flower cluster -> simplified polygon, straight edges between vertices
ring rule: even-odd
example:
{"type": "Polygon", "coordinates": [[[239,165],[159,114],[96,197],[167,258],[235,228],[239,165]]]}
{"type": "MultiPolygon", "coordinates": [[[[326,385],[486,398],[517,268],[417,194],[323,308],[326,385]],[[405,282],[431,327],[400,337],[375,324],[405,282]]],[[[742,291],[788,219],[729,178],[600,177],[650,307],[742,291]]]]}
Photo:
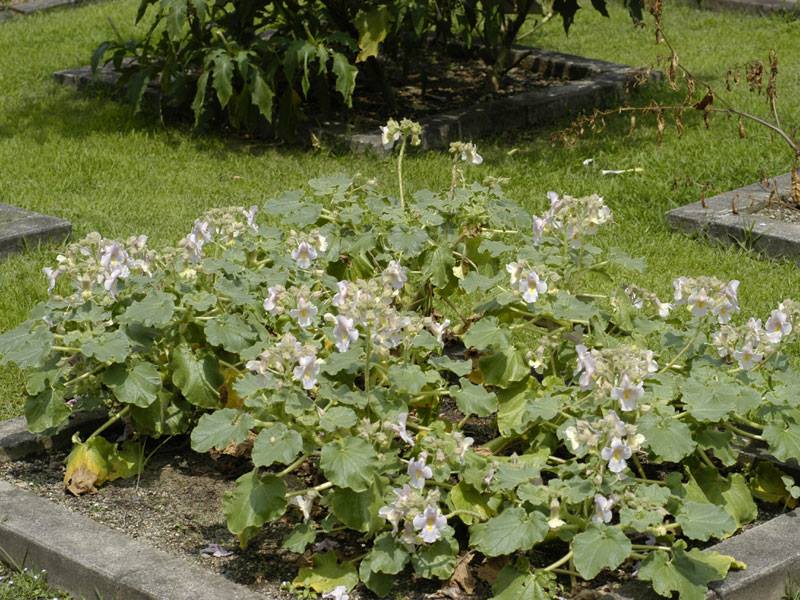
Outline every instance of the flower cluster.
{"type": "Polygon", "coordinates": [[[576,346],[577,364],[572,376],[579,376],[578,383],[582,390],[593,390],[600,395],[605,395],[618,402],[621,410],[625,412],[634,411],[644,394],[643,382],[651,374],[657,372],[658,368],[652,351],[630,346],[589,350],[581,344],[576,346]]]}
{"type": "Polygon", "coordinates": [[[569,450],[577,456],[581,457],[590,452],[599,453],[600,458],[607,463],[608,470],[616,474],[622,473],[627,467],[627,462],[641,447],[645,440],[644,436],[638,433],[635,425],[623,422],[615,411],[611,410],[604,417],[595,419],[591,421],[579,419],[564,429],[563,436],[568,443],[569,450]]]}
{"type": "Polygon", "coordinates": [[[292,333],[285,333],[278,342],[268,348],[255,360],[248,361],[245,366],[250,372],[263,376],[270,376],[287,377],[291,375],[292,379],[300,383],[304,389],[309,390],[316,387],[320,367],[323,361],[317,358],[317,348],[310,344],[301,344],[292,333]]]}
{"type": "Polygon", "coordinates": [[[643,288],[633,285],[627,285],[622,289],[630,300],[632,304],[638,311],[648,307],[652,308],[660,318],[668,318],[673,307],[671,303],[662,302],[656,295],[643,288]]]}
{"type": "Polygon", "coordinates": [[[565,238],[572,247],[580,247],[584,237],[596,234],[599,227],[612,220],[612,213],[610,209],[604,202],[603,198],[595,194],[586,197],[576,198],[569,196],[560,196],[554,192],[549,192],[548,197],[551,203],[549,210],[544,215],[533,217],[533,240],[536,245],[541,244],[547,236],[553,236],[561,240],[565,238]]]}
{"type": "Polygon", "coordinates": [[[786,340],[794,331],[793,324],[800,316],[800,304],[787,298],[771,313],[765,323],[756,318],[751,318],[742,325],[736,326],[728,323],[721,325],[719,329],[712,334],[711,341],[721,358],[733,358],[741,369],[750,370],[763,361],[765,357],[774,352],[778,345],[786,340]]]}
{"type": "Polygon", "coordinates": [[[409,119],[405,118],[399,121],[390,118],[385,126],[380,126],[381,134],[381,140],[384,148],[389,149],[393,148],[396,143],[402,139],[409,138],[412,145],[417,146],[421,144],[422,128],[420,124],[409,119]]]}
{"type": "Polygon", "coordinates": [[[287,241],[290,248],[290,255],[300,269],[310,269],[319,256],[328,249],[328,242],[326,237],[316,230],[306,233],[299,233],[293,230],[289,234],[287,241]]]}
{"type": "Polygon", "coordinates": [[[134,271],[150,276],[152,263],[157,257],[156,253],[147,248],[147,237],[143,235],[129,238],[125,243],[104,238],[94,231],[80,241],[69,245],[64,254],[56,257],[58,265],[54,268],[46,267],[42,270],[48,280],[48,291],[52,294],[59,278],[64,275],[70,276],[76,293],[69,299],[79,303],[96,295],[102,290],[112,298],[116,296],[119,281],[127,279],[134,271]]]}
{"type": "Polygon", "coordinates": [[[255,222],[258,209],[255,205],[247,209],[240,207],[216,208],[210,210],[194,222],[192,230],[178,245],[184,252],[184,257],[192,262],[199,261],[204,255],[204,246],[209,243],[215,242],[223,246],[229,246],[247,231],[257,231],[258,227],[255,222]]]}
{"type": "Polygon", "coordinates": [[[478,153],[476,145],[474,143],[460,142],[454,142],[450,144],[449,153],[454,156],[454,160],[460,160],[475,165],[481,165],[483,162],[483,157],[478,153]]]}
{"type": "Polygon", "coordinates": [[[674,302],[676,306],[686,305],[693,317],[700,319],[712,316],[721,324],[730,322],[732,315],[739,311],[738,292],[739,280],[732,280],[726,283],[716,278],[703,276],[695,278],[681,277],[674,280],[673,284],[674,292],[674,302]]]}
{"type": "Polygon", "coordinates": [[[316,304],[322,293],[318,291],[312,291],[307,285],[293,286],[287,289],[282,284],[268,287],[268,294],[263,303],[264,310],[272,316],[287,314],[300,328],[307,329],[316,324],[319,310],[316,304]]]}

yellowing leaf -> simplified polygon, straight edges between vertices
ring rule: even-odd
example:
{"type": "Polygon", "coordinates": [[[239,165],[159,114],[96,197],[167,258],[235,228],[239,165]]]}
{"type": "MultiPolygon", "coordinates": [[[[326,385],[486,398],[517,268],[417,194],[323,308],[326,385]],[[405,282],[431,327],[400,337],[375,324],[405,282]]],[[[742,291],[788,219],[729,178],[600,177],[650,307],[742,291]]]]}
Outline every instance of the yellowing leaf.
{"type": "Polygon", "coordinates": [[[380,44],[384,41],[387,36],[391,17],[388,7],[384,5],[380,5],[367,12],[361,11],[357,14],[354,23],[359,34],[358,44],[360,51],[355,62],[364,62],[370,57],[377,56],[379,51],[380,44]]]}

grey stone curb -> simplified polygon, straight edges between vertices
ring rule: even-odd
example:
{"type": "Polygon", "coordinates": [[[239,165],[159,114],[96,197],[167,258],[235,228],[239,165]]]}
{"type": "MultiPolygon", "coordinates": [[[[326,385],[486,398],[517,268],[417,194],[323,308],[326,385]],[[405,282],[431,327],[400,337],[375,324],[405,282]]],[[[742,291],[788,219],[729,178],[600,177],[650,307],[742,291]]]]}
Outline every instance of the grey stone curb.
{"type": "MultiPolygon", "coordinates": [[[[547,77],[565,80],[563,85],[537,88],[507,97],[479,103],[472,107],[461,111],[437,114],[420,119],[423,129],[422,148],[444,148],[452,141],[476,139],[488,135],[543,125],[558,119],[618,103],[627,91],[640,82],[661,79],[662,74],[599,60],[517,45],[512,52],[514,59],[519,59],[519,66],[547,77]]],[[[371,151],[383,155],[389,152],[382,146],[380,134],[376,128],[367,132],[354,130],[339,122],[328,122],[312,130],[318,137],[358,152],[371,151]]],[[[111,88],[120,76],[107,65],[94,74],[89,66],[59,71],[53,75],[56,82],[81,89],[96,88],[111,88]]],[[[158,103],[158,89],[151,85],[144,93],[144,104],[158,103]]]]}
{"type": "Polygon", "coordinates": [[[0,463],[17,460],[56,449],[67,447],[71,444],[72,435],[77,432],[85,434],[95,430],[108,418],[103,412],[93,412],[89,413],[76,413],[71,417],[69,422],[56,433],[50,436],[45,436],[33,434],[28,431],[25,417],[19,417],[4,421],[0,421],[0,463]]]}
{"type": "MultiPolygon", "coordinates": [[[[30,15],[39,12],[47,11],[51,9],[79,4],[82,0],[30,0],[30,1],[10,6],[4,9],[0,9],[0,13],[4,12],[8,15],[16,14],[23,15],[30,15]]],[[[0,21],[4,20],[0,14],[0,21]]]]}
{"type": "MultiPolygon", "coordinates": [[[[706,199],[705,208],[700,201],[671,210],[666,215],[668,224],[677,230],[689,233],[703,233],[729,243],[746,242],[755,249],[773,257],[800,258],[800,225],[772,219],[755,213],[765,206],[770,197],[771,192],[760,183],[756,183],[706,199]]],[[[788,194],[790,187],[790,174],[785,174],[774,179],[780,194],[788,194]]]]}
{"type": "Polygon", "coordinates": [[[713,11],[721,11],[730,10],[749,13],[757,15],[788,14],[796,16],[800,16],[800,3],[796,0],[701,0],[698,4],[697,0],[681,0],[682,4],[695,6],[696,7],[713,11]]]}
{"type": "Polygon", "coordinates": [[[265,597],[183,559],[171,556],[137,541],[6,482],[0,481],[0,557],[5,562],[47,570],[49,583],[86,599],[125,600],[261,600],[265,597]]]}
{"type": "MultiPolygon", "coordinates": [[[[710,548],[710,550],[734,557],[748,566],[742,571],[731,571],[724,581],[711,584],[711,589],[706,600],[780,600],[784,598],[785,588],[788,579],[800,575],[800,509],[796,509],[736,535],[710,548]]],[[[617,594],[608,595],[605,600],[655,600],[661,597],[638,585],[632,585],[617,594]]]]}
{"type": "Polygon", "coordinates": [[[71,234],[72,226],[70,222],[66,220],[29,211],[13,206],[5,204],[0,204],[0,257],[22,250],[29,246],[46,241],[61,242],[71,234]]]}

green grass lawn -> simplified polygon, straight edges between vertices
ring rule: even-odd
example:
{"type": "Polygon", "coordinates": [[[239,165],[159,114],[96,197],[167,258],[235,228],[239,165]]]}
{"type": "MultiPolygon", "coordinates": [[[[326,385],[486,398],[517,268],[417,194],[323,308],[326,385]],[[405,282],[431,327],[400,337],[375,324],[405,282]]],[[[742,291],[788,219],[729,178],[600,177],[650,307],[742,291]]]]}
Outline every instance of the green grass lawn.
{"type": "MultiPolygon", "coordinates": [[[[130,31],[138,0],[109,0],[0,24],[0,201],[70,219],[78,237],[96,229],[109,238],[147,233],[155,246],[172,243],[188,231],[194,218],[211,206],[259,204],[283,189],[301,186],[308,178],[332,172],[356,171],[378,178],[389,190],[393,184],[393,163],[371,156],[337,156],[325,151],[309,153],[278,146],[195,136],[183,126],[164,126],[154,117],[131,115],[127,107],[98,97],[84,96],[51,83],[53,70],[87,64],[94,46],[113,35],[109,18],[123,31],[130,31]]],[[[507,177],[510,196],[536,212],[545,206],[548,189],[575,195],[599,192],[615,211],[617,225],[601,239],[647,259],[649,269],[637,282],[664,294],[675,276],[707,274],[742,280],[740,291],[744,314],[763,313],[785,296],[798,296],[800,275],[794,264],[764,260],[754,255],[674,234],[667,229],[663,214],[670,208],[697,200],[704,185],[709,195],[754,182],[763,175],[787,172],[791,157],[773,136],[749,126],[747,140],[739,140],[735,122],[718,117],[707,131],[698,118],[691,118],[682,139],[670,132],[659,147],[654,123],[644,119],[635,135],[627,137],[627,119],[612,122],[608,132],[568,148],[550,143],[550,135],[569,122],[553,123],[551,127],[479,144],[486,163],[471,173],[507,177]],[[590,156],[601,169],[641,167],[642,173],[606,178],[580,164],[590,156]]],[[[786,123],[797,123],[800,110],[800,62],[791,60],[797,54],[800,21],[699,11],[687,6],[669,6],[665,24],[688,67],[721,88],[726,69],[776,50],[783,59],[780,102],[786,123]]],[[[640,66],[653,65],[666,49],[654,46],[652,31],[633,27],[623,8],[614,4],[610,20],[583,9],[567,38],[556,21],[530,41],[548,48],[640,66]]],[[[52,263],[57,247],[26,252],[0,264],[0,331],[16,325],[47,292],[41,268],[52,263]]],[[[449,158],[441,153],[412,154],[407,164],[409,187],[447,186],[449,158]]],[[[23,397],[21,377],[13,368],[0,369],[0,416],[19,414],[23,397]]],[[[765,100],[740,89],[728,95],[744,108],[763,112],[765,100]]],[[[657,88],[634,99],[641,103],[671,97],[665,88],[657,88]]]]}

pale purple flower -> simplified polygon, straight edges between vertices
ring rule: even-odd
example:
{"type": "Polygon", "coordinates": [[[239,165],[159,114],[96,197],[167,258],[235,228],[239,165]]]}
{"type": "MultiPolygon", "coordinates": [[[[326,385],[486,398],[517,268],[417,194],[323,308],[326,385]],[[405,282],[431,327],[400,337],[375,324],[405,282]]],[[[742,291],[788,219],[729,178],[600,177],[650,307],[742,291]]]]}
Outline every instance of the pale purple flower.
{"type": "Polygon", "coordinates": [[[543,241],[545,229],[548,223],[547,219],[542,217],[534,216],[533,218],[532,231],[532,235],[534,244],[537,245],[543,241]]]}
{"type": "Polygon", "coordinates": [[[787,314],[779,308],[772,311],[765,325],[766,337],[770,343],[775,344],[779,343],[783,337],[790,334],[792,330],[792,325],[787,314]]]}
{"type": "Polygon", "coordinates": [[[612,498],[607,498],[600,494],[596,494],[594,498],[595,513],[592,518],[592,521],[597,524],[608,523],[613,519],[612,508],[616,501],[612,498]]]}
{"type": "Polygon", "coordinates": [[[738,361],[739,367],[743,370],[751,370],[755,365],[763,360],[763,354],[759,353],[753,349],[749,342],[742,346],[741,350],[737,350],[733,352],[733,358],[738,361]]]}
{"type": "Polygon", "coordinates": [[[449,319],[445,319],[442,323],[437,323],[432,320],[429,326],[431,331],[436,338],[439,344],[443,344],[443,336],[449,326],[450,326],[451,322],[449,319]]]}
{"type": "Polygon", "coordinates": [[[523,270],[523,266],[519,263],[515,262],[511,262],[506,265],[506,270],[510,276],[510,282],[512,286],[517,285],[519,282],[522,275],[523,270]]]}
{"type": "Polygon", "coordinates": [[[255,223],[255,219],[258,211],[258,208],[255,204],[248,209],[242,209],[246,220],[247,224],[252,230],[256,231],[259,229],[255,223]]]}
{"type": "Polygon", "coordinates": [[[200,550],[200,554],[210,556],[216,558],[222,558],[227,557],[233,555],[232,551],[225,549],[217,543],[210,543],[207,547],[200,550]]]}
{"type": "Polygon", "coordinates": [[[716,316],[719,323],[721,324],[725,324],[730,322],[732,316],[736,309],[735,305],[728,301],[724,301],[719,303],[712,309],[712,313],[716,316]]]}
{"type": "Polygon", "coordinates": [[[454,432],[453,436],[456,442],[456,456],[458,457],[459,463],[464,464],[466,453],[474,443],[474,439],[472,437],[464,436],[464,434],[460,432],[454,432]]]}
{"type": "Polygon", "coordinates": [[[334,322],[333,333],[336,347],[341,352],[348,352],[351,342],[355,342],[359,337],[359,333],[354,324],[354,320],[346,316],[340,314],[335,316],[329,313],[325,315],[326,320],[334,322]]]}
{"type": "Polygon", "coordinates": [[[601,459],[608,461],[609,470],[614,473],[621,473],[627,466],[626,460],[630,458],[632,454],[631,448],[621,439],[615,436],[611,441],[610,446],[604,447],[601,451],[601,459]]]}
{"type": "Polygon", "coordinates": [[[411,460],[408,465],[407,472],[410,478],[410,485],[415,488],[421,489],[425,486],[425,481],[433,477],[432,469],[426,465],[427,453],[423,451],[416,460],[411,460]]]}
{"type": "Polygon", "coordinates": [[[686,277],[678,277],[673,281],[674,295],[674,301],[681,304],[684,300],[683,293],[684,295],[684,287],[688,281],[686,277]]]}
{"type": "Polygon", "coordinates": [[[350,598],[347,587],[343,585],[339,585],[332,590],[323,594],[322,598],[326,599],[335,600],[349,600],[350,598]]]}
{"type": "Polygon", "coordinates": [[[268,295],[263,304],[263,308],[269,313],[274,316],[280,312],[280,308],[278,305],[280,295],[285,291],[283,286],[272,286],[268,288],[268,295]]]}
{"type": "Polygon", "coordinates": [[[313,323],[318,313],[318,309],[314,304],[302,297],[298,299],[297,307],[289,311],[290,316],[295,319],[300,327],[305,328],[310,327],[313,323]]]}
{"type": "Polygon", "coordinates": [[[737,311],[739,307],[738,300],[738,288],[741,283],[737,280],[731,280],[724,286],[723,292],[730,302],[735,308],[737,311]]]}
{"type": "Polygon", "coordinates": [[[707,294],[706,290],[701,288],[698,292],[689,295],[688,302],[691,306],[692,315],[696,317],[703,317],[708,313],[710,306],[710,299],[707,294]]]}
{"type": "Polygon", "coordinates": [[[548,288],[547,283],[539,277],[538,273],[534,271],[530,271],[519,281],[519,289],[522,293],[522,297],[525,302],[529,304],[535,303],[538,299],[540,294],[546,292],[548,288]]]}
{"type": "Polygon", "coordinates": [[[307,354],[298,357],[298,364],[293,371],[293,376],[295,380],[299,381],[305,390],[312,390],[317,384],[317,379],[322,361],[318,359],[312,354],[307,354]]]}
{"type": "Polygon", "coordinates": [[[395,290],[401,290],[407,281],[407,270],[398,262],[392,259],[387,266],[382,275],[385,283],[395,290]]]}
{"type": "Polygon", "coordinates": [[[629,412],[636,409],[637,402],[641,399],[644,394],[643,385],[641,381],[634,384],[630,379],[627,374],[623,374],[617,386],[611,389],[611,398],[620,402],[620,409],[624,412],[629,412]]]}
{"type": "Polygon", "coordinates": [[[412,500],[415,491],[408,484],[404,484],[402,488],[395,488],[392,490],[395,497],[394,502],[379,509],[378,514],[392,525],[393,531],[397,533],[398,525],[405,515],[412,500]]]}
{"type": "Polygon", "coordinates": [[[592,378],[596,370],[596,363],[594,358],[584,345],[580,344],[576,346],[577,358],[577,366],[573,374],[576,375],[580,373],[579,384],[582,390],[586,390],[591,388],[593,384],[592,378]]]}
{"type": "Polygon", "coordinates": [[[414,438],[409,433],[406,428],[407,426],[408,412],[402,412],[397,415],[396,423],[390,424],[390,428],[404,441],[409,445],[413,447],[415,444],[414,438]]]}
{"type": "Polygon", "coordinates": [[[338,291],[333,297],[332,302],[331,302],[333,306],[340,308],[345,305],[348,300],[350,296],[349,281],[339,281],[337,284],[338,291]]]}
{"type": "Polygon", "coordinates": [[[318,256],[317,251],[312,244],[306,241],[301,241],[296,249],[291,252],[291,257],[301,269],[306,269],[310,268],[313,262],[318,256]]]}
{"type": "Polygon", "coordinates": [[[48,281],[48,293],[52,293],[55,287],[58,278],[62,272],[60,268],[54,269],[50,267],[46,267],[42,269],[42,270],[48,281]]]}
{"type": "Polygon", "coordinates": [[[447,520],[438,507],[434,506],[427,506],[425,510],[413,519],[413,526],[419,533],[419,537],[426,543],[433,543],[440,539],[442,534],[442,530],[447,524],[447,520]]]}

